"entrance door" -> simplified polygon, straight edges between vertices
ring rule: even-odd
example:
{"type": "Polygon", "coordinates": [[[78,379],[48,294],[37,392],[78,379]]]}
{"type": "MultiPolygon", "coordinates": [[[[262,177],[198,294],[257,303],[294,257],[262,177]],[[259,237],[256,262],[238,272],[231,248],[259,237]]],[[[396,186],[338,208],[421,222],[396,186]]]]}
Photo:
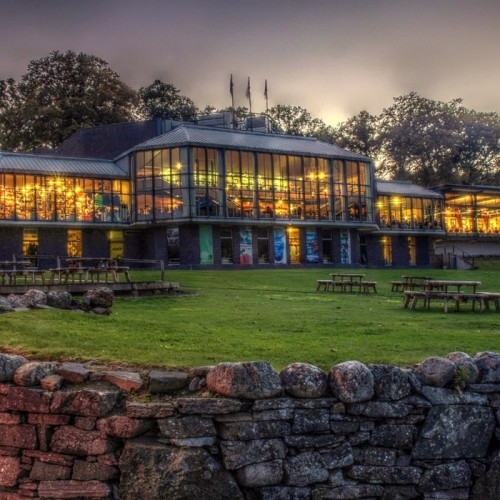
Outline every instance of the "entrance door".
{"type": "Polygon", "coordinates": [[[288,232],[290,251],[290,260],[291,264],[300,263],[301,259],[300,250],[300,232],[298,228],[289,228],[288,232]]]}

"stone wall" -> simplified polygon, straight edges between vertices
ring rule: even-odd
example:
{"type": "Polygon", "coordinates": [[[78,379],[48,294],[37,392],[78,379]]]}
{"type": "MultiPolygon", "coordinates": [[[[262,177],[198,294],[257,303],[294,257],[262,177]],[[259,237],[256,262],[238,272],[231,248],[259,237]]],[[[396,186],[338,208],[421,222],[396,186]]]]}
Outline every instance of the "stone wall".
{"type": "Polygon", "coordinates": [[[364,365],[354,360],[339,364],[326,373],[311,365],[300,363],[290,365],[278,373],[266,362],[230,363],[194,369],[190,372],[153,370],[146,372],[113,369],[96,364],[35,362],[16,355],[0,354],[0,500],[32,498],[202,499],[348,499],[360,498],[500,499],[500,354],[482,352],[472,358],[464,353],[453,353],[444,358],[430,358],[409,370],[385,365],[364,365]]]}

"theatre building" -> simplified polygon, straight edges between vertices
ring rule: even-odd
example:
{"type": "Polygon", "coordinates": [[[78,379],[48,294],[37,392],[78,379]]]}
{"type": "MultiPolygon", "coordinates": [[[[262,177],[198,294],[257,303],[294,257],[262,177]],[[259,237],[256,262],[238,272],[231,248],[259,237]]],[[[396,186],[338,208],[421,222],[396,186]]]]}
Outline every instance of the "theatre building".
{"type": "Polygon", "coordinates": [[[215,126],[157,120],[83,129],[67,140],[54,154],[0,153],[0,259],[9,259],[14,255],[38,255],[40,267],[55,256],[109,257],[161,260],[168,266],[187,268],[221,268],[336,265],[341,266],[428,266],[434,263],[435,242],[446,237],[444,222],[446,192],[428,190],[408,183],[376,180],[371,159],[314,139],[268,133],[265,128],[255,127],[252,131],[235,129],[232,121],[223,116],[222,122],[215,126]]]}

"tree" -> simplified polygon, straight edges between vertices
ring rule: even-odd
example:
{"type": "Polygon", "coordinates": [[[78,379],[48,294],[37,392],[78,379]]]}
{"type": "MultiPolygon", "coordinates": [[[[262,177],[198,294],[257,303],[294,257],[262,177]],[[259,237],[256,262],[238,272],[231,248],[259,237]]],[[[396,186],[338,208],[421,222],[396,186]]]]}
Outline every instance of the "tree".
{"type": "Polygon", "coordinates": [[[160,80],[155,80],[152,84],[146,87],[141,87],[138,92],[140,101],[139,110],[142,117],[146,119],[161,118],[184,121],[195,120],[199,112],[193,101],[189,98],[181,95],[179,90],[172,84],[165,83],[160,80]]]}
{"type": "Polygon", "coordinates": [[[7,150],[11,150],[15,149],[18,142],[17,136],[20,132],[21,123],[18,118],[18,110],[21,104],[22,100],[17,84],[14,79],[0,80],[0,149],[7,150]]]}
{"type": "Polygon", "coordinates": [[[461,121],[462,127],[460,135],[460,142],[457,147],[453,160],[456,165],[461,182],[465,184],[500,184],[500,116],[496,113],[481,113],[461,107],[459,116],[461,121]]]}
{"type": "Polygon", "coordinates": [[[442,183],[453,183],[459,181],[456,164],[452,161],[459,143],[461,127],[458,112],[460,99],[455,100],[445,103],[424,98],[414,92],[394,99],[394,104],[383,111],[379,118],[380,148],[381,161],[378,172],[400,180],[409,180],[425,186],[442,183]]]}
{"type": "Polygon", "coordinates": [[[276,105],[268,110],[268,114],[274,125],[285,134],[291,135],[317,137],[324,141],[325,138],[332,139],[335,135],[333,129],[325,124],[323,121],[317,118],[313,118],[307,110],[299,106],[281,105],[276,105]]]}
{"type": "Polygon", "coordinates": [[[350,118],[345,122],[341,122],[336,131],[336,144],[341,147],[353,152],[375,159],[378,155],[379,145],[377,134],[377,117],[370,114],[366,111],[362,111],[357,115],[350,118]]]}
{"type": "Polygon", "coordinates": [[[500,119],[496,113],[478,113],[461,106],[461,99],[455,99],[449,102],[441,102],[424,98],[413,92],[394,99],[394,104],[383,111],[379,118],[380,156],[379,172],[399,180],[410,180],[420,185],[427,186],[444,183],[490,183],[499,178],[500,119]]]}
{"type": "Polygon", "coordinates": [[[18,98],[12,102],[10,108],[1,112],[0,121],[3,132],[12,125],[12,116],[16,115],[16,131],[12,130],[9,137],[1,137],[2,145],[6,142],[11,150],[29,150],[39,147],[56,147],[66,138],[79,128],[127,121],[132,118],[132,111],[136,101],[136,93],[121,81],[118,75],[110,69],[105,61],[95,56],[69,51],[63,53],[54,50],[48,57],[29,62],[28,71],[17,86],[18,98]]]}

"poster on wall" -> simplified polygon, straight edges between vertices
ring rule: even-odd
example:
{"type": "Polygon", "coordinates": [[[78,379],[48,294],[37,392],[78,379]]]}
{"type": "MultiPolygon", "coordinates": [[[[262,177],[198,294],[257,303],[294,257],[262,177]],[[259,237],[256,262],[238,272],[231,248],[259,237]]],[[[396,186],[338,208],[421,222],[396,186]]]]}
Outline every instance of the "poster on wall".
{"type": "Polygon", "coordinates": [[[306,231],[306,261],[309,263],[319,263],[319,246],[317,232],[315,231],[306,231]]]}
{"type": "Polygon", "coordinates": [[[351,264],[351,257],[350,238],[350,234],[349,230],[342,230],[340,233],[340,248],[341,264],[351,264]]]}
{"type": "Polygon", "coordinates": [[[200,230],[199,234],[200,238],[200,264],[205,265],[209,265],[214,263],[213,252],[213,235],[211,226],[200,226],[200,230]]]}
{"type": "Polygon", "coordinates": [[[253,263],[252,250],[252,233],[251,228],[240,228],[239,237],[240,235],[240,265],[250,265],[253,263]]]}
{"type": "Polygon", "coordinates": [[[287,264],[287,251],[286,234],[284,228],[275,228],[273,234],[274,232],[274,260],[275,264],[287,264]]]}

